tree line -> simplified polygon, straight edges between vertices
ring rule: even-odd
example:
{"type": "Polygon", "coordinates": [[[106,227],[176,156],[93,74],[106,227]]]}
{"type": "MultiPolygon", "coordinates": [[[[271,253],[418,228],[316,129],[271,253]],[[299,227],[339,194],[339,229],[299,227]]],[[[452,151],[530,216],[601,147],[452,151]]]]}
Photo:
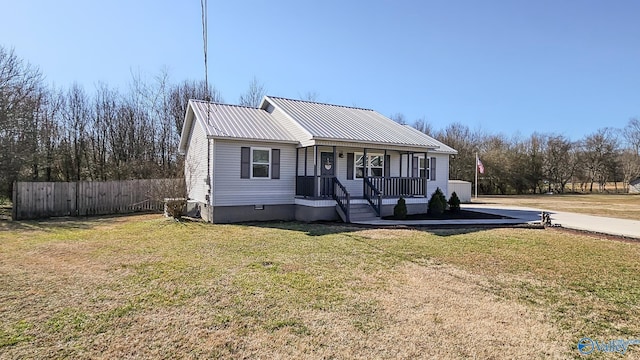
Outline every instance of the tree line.
{"type": "MultiPolygon", "coordinates": [[[[553,192],[562,193],[569,191],[579,192],[608,191],[625,191],[618,188],[618,183],[622,183],[625,187],[633,180],[640,177],[640,120],[632,117],[624,128],[602,128],[577,140],[573,140],[564,135],[551,133],[535,133],[525,137],[520,136],[508,137],[503,134],[489,134],[482,131],[472,131],[468,126],[458,123],[453,123],[440,130],[433,130],[424,119],[415,120],[412,125],[417,129],[456,149],[459,153],[450,159],[450,178],[470,181],[474,181],[476,167],[475,154],[479,154],[485,170],[484,174],[480,174],[478,182],[479,192],[486,194],[517,194],[553,192]]],[[[391,118],[402,123],[407,123],[402,114],[395,114],[391,118]]]]}
{"type": "MultiPolygon", "coordinates": [[[[10,197],[13,181],[87,181],[183,177],[183,160],[177,151],[188,99],[199,99],[224,102],[220,91],[202,81],[171,82],[168,72],[162,71],[151,80],[133,74],[129,88],[124,91],[100,83],[90,92],[76,83],[65,89],[46,85],[44,76],[38,68],[19,58],[14,51],[0,47],[0,196],[10,197]]],[[[475,152],[479,153],[486,171],[480,178],[479,188],[482,193],[537,193],[549,191],[565,192],[569,183],[576,191],[606,190],[607,183],[628,182],[640,176],[640,121],[632,118],[623,129],[603,128],[578,140],[572,140],[563,135],[535,133],[527,137],[508,137],[502,134],[490,134],[472,130],[464,124],[455,123],[435,131],[424,118],[412,122],[414,127],[456,149],[459,153],[450,160],[450,178],[473,181],[475,173],[475,152]]],[[[266,92],[265,88],[255,77],[238,101],[240,105],[257,107],[266,92]]],[[[299,97],[305,100],[317,101],[318,93],[310,92],[299,97]]],[[[401,113],[390,116],[398,122],[408,123],[401,113]]]]}
{"type": "MultiPolygon", "coordinates": [[[[133,74],[128,90],[122,91],[105,84],[99,84],[90,92],[76,83],[65,89],[45,85],[45,78],[38,68],[18,57],[14,51],[0,46],[0,197],[10,197],[14,181],[92,181],[183,177],[183,160],[177,151],[188,99],[197,99],[224,102],[218,90],[202,81],[186,81],[171,83],[168,72],[162,71],[151,80],[133,74]]],[[[254,78],[246,93],[241,96],[240,103],[249,106],[256,106],[265,92],[264,87],[254,78]]]]}

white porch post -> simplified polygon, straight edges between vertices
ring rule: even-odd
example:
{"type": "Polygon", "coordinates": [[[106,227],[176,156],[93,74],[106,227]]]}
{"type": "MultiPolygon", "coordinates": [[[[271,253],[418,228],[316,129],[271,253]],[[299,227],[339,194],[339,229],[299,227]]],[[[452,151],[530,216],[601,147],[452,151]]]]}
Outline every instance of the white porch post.
{"type": "Polygon", "coordinates": [[[366,190],[365,182],[366,178],[368,175],[368,163],[367,148],[363,148],[363,176],[362,180],[363,192],[363,196],[365,196],[366,190]]]}
{"type": "Polygon", "coordinates": [[[424,173],[424,194],[425,198],[428,198],[428,182],[431,177],[431,173],[429,171],[429,176],[427,176],[427,165],[429,165],[429,169],[431,169],[430,162],[430,160],[428,163],[428,154],[426,151],[424,154],[424,164],[425,168],[424,173]]]}
{"type": "Polygon", "coordinates": [[[384,152],[383,160],[382,179],[381,185],[382,189],[378,189],[382,191],[383,191],[383,195],[386,195],[387,189],[388,188],[386,180],[387,176],[386,175],[386,171],[387,167],[389,170],[389,177],[391,176],[390,171],[391,173],[390,158],[389,160],[389,164],[387,164],[387,149],[385,149],[384,152]]]}

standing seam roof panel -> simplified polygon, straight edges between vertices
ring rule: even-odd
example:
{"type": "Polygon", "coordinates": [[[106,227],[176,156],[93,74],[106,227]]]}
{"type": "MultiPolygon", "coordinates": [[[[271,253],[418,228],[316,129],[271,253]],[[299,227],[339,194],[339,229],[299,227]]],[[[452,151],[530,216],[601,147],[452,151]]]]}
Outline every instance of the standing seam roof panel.
{"type": "Polygon", "coordinates": [[[203,101],[190,100],[189,104],[194,110],[195,116],[199,118],[206,128],[208,135],[235,138],[243,138],[261,140],[292,141],[298,141],[294,136],[276,121],[272,117],[269,113],[263,110],[254,108],[213,103],[207,103],[203,101]],[[210,123],[206,120],[208,115],[210,123]]]}
{"type": "Polygon", "coordinates": [[[420,137],[412,131],[372,110],[349,107],[273,97],[266,97],[267,100],[280,108],[298,122],[316,138],[323,138],[345,140],[368,141],[372,142],[418,146],[438,147],[440,143],[425,135],[420,137]]]}

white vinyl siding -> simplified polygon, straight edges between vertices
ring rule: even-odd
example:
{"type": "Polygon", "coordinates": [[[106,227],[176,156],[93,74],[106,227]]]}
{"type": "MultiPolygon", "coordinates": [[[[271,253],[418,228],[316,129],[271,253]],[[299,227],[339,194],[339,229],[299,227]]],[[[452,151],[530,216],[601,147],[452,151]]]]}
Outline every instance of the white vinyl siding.
{"type": "Polygon", "coordinates": [[[291,144],[221,140],[216,140],[214,151],[214,206],[264,205],[287,204],[293,204],[295,195],[295,146],[291,144]],[[261,178],[251,179],[241,179],[240,175],[241,169],[241,147],[280,149],[280,179],[265,179],[261,178]]]}
{"type": "Polygon", "coordinates": [[[436,173],[434,181],[429,181],[427,187],[428,196],[430,197],[433,192],[434,192],[438,186],[446,196],[448,193],[449,167],[449,155],[445,154],[429,152],[428,157],[436,157],[436,173]]]}
{"type": "Polygon", "coordinates": [[[185,156],[185,180],[187,187],[188,197],[203,203],[207,203],[206,196],[208,194],[209,186],[207,182],[207,153],[208,147],[207,142],[207,138],[200,124],[196,121],[194,121],[189,138],[187,149],[185,156]]]}

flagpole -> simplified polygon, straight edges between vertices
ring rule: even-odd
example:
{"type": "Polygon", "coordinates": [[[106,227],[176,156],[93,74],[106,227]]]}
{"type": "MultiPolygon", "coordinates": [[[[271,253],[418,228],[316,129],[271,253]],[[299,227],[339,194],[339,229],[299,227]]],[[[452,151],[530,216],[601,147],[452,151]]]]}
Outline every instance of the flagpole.
{"type": "Polygon", "coordinates": [[[478,197],[478,154],[476,151],[475,156],[476,154],[475,159],[475,198],[477,201],[478,197]]]}

